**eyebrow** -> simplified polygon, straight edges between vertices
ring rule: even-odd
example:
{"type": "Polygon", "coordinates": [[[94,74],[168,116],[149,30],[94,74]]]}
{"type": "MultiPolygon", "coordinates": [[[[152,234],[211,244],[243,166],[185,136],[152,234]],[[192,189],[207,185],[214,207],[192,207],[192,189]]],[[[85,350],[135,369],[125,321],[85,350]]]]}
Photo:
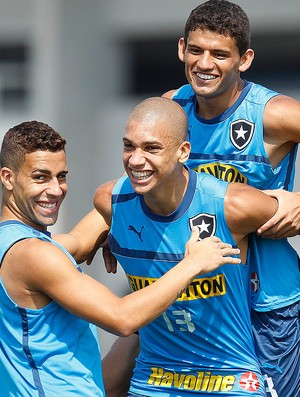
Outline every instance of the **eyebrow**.
{"type": "MultiPolygon", "coordinates": [[[[34,169],[32,172],[32,174],[39,173],[50,175],[51,175],[51,171],[46,169],[34,169]]],[[[68,174],[68,170],[63,170],[59,172],[58,175],[61,174],[68,174]]]]}
{"type": "MultiPolygon", "coordinates": [[[[141,143],[144,145],[157,145],[162,146],[162,143],[161,142],[156,140],[151,140],[153,141],[146,141],[141,143]]],[[[123,142],[133,143],[132,142],[131,140],[127,138],[123,138],[123,142]]]]}
{"type": "MultiPolygon", "coordinates": [[[[214,48],[210,50],[209,51],[213,53],[217,52],[222,53],[227,55],[228,53],[230,56],[231,52],[229,50],[225,50],[221,48],[220,49],[218,48],[214,48]]],[[[187,44],[187,48],[192,49],[194,48],[203,50],[203,47],[196,44],[189,44],[191,43],[187,44]]]]}
{"type": "Polygon", "coordinates": [[[42,173],[51,175],[51,172],[49,170],[45,169],[34,169],[33,171],[32,169],[32,174],[37,173],[42,173]]]}

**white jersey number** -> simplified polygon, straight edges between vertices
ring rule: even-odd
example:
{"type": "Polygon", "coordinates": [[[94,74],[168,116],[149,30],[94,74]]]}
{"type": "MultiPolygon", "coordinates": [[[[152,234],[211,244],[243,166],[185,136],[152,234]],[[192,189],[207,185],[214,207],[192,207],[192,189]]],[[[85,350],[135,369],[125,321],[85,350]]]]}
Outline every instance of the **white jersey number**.
{"type": "MultiPolygon", "coordinates": [[[[195,326],[191,320],[191,314],[185,310],[175,310],[171,312],[173,313],[172,314],[175,318],[175,322],[177,326],[178,326],[180,331],[185,332],[190,332],[190,333],[194,332],[195,328],[195,326]]],[[[174,332],[174,328],[167,314],[163,312],[163,317],[170,332],[174,332]]]]}

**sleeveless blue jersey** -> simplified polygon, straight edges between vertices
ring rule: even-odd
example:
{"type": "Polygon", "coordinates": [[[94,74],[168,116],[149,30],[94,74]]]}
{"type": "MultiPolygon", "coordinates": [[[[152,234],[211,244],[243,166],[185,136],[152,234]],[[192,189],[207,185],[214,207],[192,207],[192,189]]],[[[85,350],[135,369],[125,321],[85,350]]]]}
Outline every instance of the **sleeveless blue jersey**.
{"type": "MultiPolygon", "coordinates": [[[[264,145],[263,136],[263,113],[268,100],[279,94],[256,84],[245,81],[245,86],[238,100],[227,110],[219,116],[209,120],[201,118],[196,112],[197,100],[191,85],[182,86],[172,98],[183,107],[188,117],[189,139],[192,147],[190,157],[186,165],[200,172],[206,172],[226,181],[246,183],[260,189],[281,189],[292,190],[294,178],[297,146],[273,169],[267,156],[264,145]]],[[[252,306],[259,311],[267,311],[286,306],[299,300],[300,294],[300,284],[299,261],[298,255],[286,239],[276,240],[263,239],[257,236],[253,236],[251,253],[252,306]]]]}
{"type": "MultiPolygon", "coordinates": [[[[4,285],[0,277],[0,397],[38,397],[105,396],[101,370],[100,351],[96,327],[70,313],[53,301],[41,309],[31,309],[20,307],[14,303],[7,293],[4,285]]],[[[73,263],[80,270],[72,256],[61,246],[51,239],[50,235],[39,231],[17,221],[0,222],[0,264],[12,245],[23,239],[30,238],[36,238],[53,243],[63,250],[73,263]]]]}
{"type": "MultiPolygon", "coordinates": [[[[140,335],[141,351],[136,363],[130,391],[138,394],[150,396],[177,396],[200,395],[219,396],[227,393],[231,396],[264,396],[263,382],[254,350],[251,328],[249,266],[242,265],[225,265],[215,271],[195,278],[191,284],[164,314],[139,331],[140,335]]],[[[161,216],[148,211],[142,195],[135,194],[127,177],[121,178],[115,186],[112,198],[113,217],[109,239],[111,249],[125,271],[132,291],[140,289],[152,283],[181,260],[184,256],[186,242],[190,237],[192,224],[200,228],[200,238],[216,235],[229,243],[236,245],[226,223],[224,212],[224,197],[228,184],[211,176],[190,171],[189,183],[185,196],[176,211],[167,216],[161,216]]]]}

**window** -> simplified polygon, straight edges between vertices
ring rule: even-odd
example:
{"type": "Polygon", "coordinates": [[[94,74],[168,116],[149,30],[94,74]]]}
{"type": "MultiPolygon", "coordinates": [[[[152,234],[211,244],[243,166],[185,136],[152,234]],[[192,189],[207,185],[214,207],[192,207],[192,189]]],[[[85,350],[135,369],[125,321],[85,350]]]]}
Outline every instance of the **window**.
{"type": "Polygon", "coordinates": [[[28,72],[29,50],[25,44],[21,43],[0,43],[0,106],[2,111],[14,109],[23,109],[26,105],[29,92],[28,85],[28,72]]]}
{"type": "MultiPolygon", "coordinates": [[[[128,95],[150,96],[159,95],[171,89],[177,88],[186,83],[184,72],[184,65],[179,60],[177,56],[177,47],[178,37],[173,37],[163,38],[143,37],[139,39],[134,38],[130,38],[124,42],[126,58],[128,63],[129,78],[124,93],[128,95]]],[[[291,88],[300,88],[300,32],[284,33],[277,32],[271,33],[263,33],[253,36],[252,43],[252,47],[255,51],[255,58],[250,70],[241,75],[246,79],[266,86],[275,90],[285,92],[291,88]]]]}

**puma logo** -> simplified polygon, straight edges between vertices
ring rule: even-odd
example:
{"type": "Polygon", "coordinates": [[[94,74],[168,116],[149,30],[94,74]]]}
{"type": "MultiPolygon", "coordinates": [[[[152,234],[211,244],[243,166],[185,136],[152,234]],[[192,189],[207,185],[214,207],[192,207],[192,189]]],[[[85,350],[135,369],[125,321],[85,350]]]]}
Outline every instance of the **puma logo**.
{"type": "Polygon", "coordinates": [[[144,228],[144,226],[142,226],[140,231],[137,231],[135,227],[131,225],[129,225],[128,228],[128,230],[132,231],[136,234],[137,234],[140,239],[141,242],[143,242],[142,235],[142,231],[144,228]]]}

